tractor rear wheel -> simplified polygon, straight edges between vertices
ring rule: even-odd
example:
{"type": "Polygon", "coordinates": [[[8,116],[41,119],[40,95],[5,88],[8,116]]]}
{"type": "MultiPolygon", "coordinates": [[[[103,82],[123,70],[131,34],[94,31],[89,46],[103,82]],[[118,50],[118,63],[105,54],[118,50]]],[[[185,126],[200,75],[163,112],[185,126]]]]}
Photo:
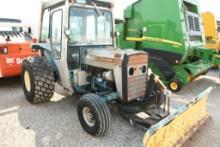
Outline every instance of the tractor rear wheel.
{"type": "Polygon", "coordinates": [[[104,101],[101,100],[100,96],[99,96],[95,94],[86,94],[81,97],[77,107],[77,111],[79,120],[83,128],[87,133],[92,135],[95,136],[101,136],[106,134],[109,128],[110,122],[110,113],[109,109],[107,105],[104,101]]]}
{"type": "Polygon", "coordinates": [[[22,68],[22,82],[23,90],[27,100],[31,103],[36,104],[44,103],[50,101],[54,93],[55,89],[55,81],[53,71],[50,65],[46,62],[44,60],[42,57],[35,57],[30,61],[26,59],[23,61],[22,68]]]}

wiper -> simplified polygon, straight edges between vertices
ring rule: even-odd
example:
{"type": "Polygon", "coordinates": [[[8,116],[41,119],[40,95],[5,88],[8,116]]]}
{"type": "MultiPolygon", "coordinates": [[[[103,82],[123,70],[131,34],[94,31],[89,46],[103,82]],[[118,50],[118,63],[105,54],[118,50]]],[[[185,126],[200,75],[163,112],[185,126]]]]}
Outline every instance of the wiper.
{"type": "Polygon", "coordinates": [[[104,15],[101,11],[94,2],[93,4],[94,8],[95,8],[96,12],[98,15],[99,16],[104,16],[104,15]]]}

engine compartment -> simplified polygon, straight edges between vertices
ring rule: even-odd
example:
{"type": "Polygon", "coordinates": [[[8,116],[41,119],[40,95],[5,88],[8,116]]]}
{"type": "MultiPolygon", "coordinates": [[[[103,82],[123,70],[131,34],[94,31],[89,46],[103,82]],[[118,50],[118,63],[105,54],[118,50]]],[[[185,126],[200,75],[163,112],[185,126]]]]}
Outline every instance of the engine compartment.
{"type": "Polygon", "coordinates": [[[81,48],[78,53],[79,56],[73,52],[72,57],[74,61],[78,61],[78,66],[79,68],[71,70],[72,80],[73,85],[74,89],[80,93],[88,92],[92,92],[99,93],[102,95],[113,92],[117,92],[118,96],[122,101],[129,102],[144,96],[146,89],[147,85],[148,69],[148,54],[145,52],[141,52],[129,49],[127,50],[122,50],[111,48],[105,48],[107,49],[99,48],[81,48]]]}

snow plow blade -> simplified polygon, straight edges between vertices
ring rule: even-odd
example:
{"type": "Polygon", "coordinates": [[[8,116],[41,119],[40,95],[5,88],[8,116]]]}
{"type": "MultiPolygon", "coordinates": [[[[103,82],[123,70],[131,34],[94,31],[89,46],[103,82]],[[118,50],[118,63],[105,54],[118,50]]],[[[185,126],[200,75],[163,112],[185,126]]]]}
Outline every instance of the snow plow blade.
{"type": "Polygon", "coordinates": [[[143,140],[143,146],[148,147],[174,147],[183,145],[183,144],[209,117],[206,106],[208,98],[208,96],[210,93],[212,89],[212,87],[210,87],[188,103],[187,104],[183,104],[175,110],[168,116],[150,128],[149,129],[146,133],[143,140]]]}

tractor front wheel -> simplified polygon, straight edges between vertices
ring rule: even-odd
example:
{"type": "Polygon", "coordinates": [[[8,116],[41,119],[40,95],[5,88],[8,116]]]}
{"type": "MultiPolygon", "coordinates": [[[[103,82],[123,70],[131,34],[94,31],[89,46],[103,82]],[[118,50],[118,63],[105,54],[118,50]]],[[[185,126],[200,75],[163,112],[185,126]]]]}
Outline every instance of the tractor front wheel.
{"type": "Polygon", "coordinates": [[[95,136],[101,136],[106,134],[109,128],[110,122],[110,113],[109,109],[107,105],[104,101],[101,100],[100,96],[99,96],[95,94],[86,94],[80,98],[80,100],[78,104],[77,111],[79,120],[83,128],[87,133],[92,135],[95,136]]]}
{"type": "Polygon", "coordinates": [[[45,62],[43,58],[39,57],[35,57],[30,61],[26,59],[23,61],[22,70],[22,82],[23,90],[27,100],[31,103],[36,104],[44,103],[50,101],[54,93],[55,89],[55,81],[53,71],[50,65],[46,62],[45,62]]]}

